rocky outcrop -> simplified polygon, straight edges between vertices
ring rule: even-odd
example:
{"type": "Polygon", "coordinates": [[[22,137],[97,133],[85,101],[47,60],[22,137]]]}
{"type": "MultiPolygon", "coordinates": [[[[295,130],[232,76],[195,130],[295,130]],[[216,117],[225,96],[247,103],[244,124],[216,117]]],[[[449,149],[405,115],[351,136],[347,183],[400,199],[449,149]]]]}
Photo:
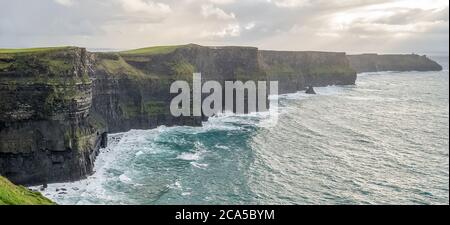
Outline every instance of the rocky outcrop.
{"type": "Polygon", "coordinates": [[[401,55],[389,55],[367,54],[360,55],[348,55],[351,67],[359,73],[367,72],[390,71],[440,71],[443,69],[441,65],[425,56],[415,55],[417,54],[401,55]]]}
{"type": "Polygon", "coordinates": [[[315,91],[313,86],[309,86],[305,92],[306,94],[315,95],[317,94],[315,91]]]}
{"type": "Polygon", "coordinates": [[[92,82],[89,76],[89,63],[86,50],[79,48],[64,48],[62,49],[49,49],[33,52],[6,54],[0,54],[0,174],[7,177],[15,183],[24,184],[39,184],[57,181],[71,181],[80,179],[92,173],[94,161],[103,138],[105,130],[90,116],[90,112],[92,101],[92,82]]]}

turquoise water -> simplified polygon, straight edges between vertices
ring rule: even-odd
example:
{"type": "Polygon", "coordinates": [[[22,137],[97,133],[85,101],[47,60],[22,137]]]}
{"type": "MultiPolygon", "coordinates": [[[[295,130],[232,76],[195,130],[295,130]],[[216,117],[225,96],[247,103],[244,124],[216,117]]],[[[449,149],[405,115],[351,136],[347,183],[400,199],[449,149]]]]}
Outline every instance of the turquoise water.
{"type": "Polygon", "coordinates": [[[449,204],[449,75],[447,70],[441,72],[372,73],[359,75],[357,85],[317,88],[318,96],[310,96],[300,93],[280,96],[279,119],[277,125],[269,128],[263,125],[273,121],[273,117],[261,114],[243,116],[223,115],[206,122],[202,128],[178,127],[172,128],[162,127],[152,130],[134,130],[126,133],[111,135],[109,148],[103,150],[96,164],[96,173],[89,179],[75,183],[50,185],[44,194],[61,204],[449,204]]]}

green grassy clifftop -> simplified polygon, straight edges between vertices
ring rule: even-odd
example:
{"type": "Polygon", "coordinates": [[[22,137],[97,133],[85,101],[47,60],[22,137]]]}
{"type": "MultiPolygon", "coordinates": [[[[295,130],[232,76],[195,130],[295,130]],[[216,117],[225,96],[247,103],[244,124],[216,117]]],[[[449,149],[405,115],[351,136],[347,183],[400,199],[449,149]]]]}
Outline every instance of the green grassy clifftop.
{"type": "Polygon", "coordinates": [[[55,205],[55,203],[41,195],[41,194],[37,192],[31,191],[24,187],[15,185],[5,178],[0,176],[0,205],[55,205]]]}
{"type": "Polygon", "coordinates": [[[391,71],[440,71],[443,69],[441,65],[424,55],[410,54],[399,55],[397,54],[384,55],[372,54],[364,54],[360,55],[348,55],[351,67],[355,69],[359,73],[368,72],[391,71]]]}

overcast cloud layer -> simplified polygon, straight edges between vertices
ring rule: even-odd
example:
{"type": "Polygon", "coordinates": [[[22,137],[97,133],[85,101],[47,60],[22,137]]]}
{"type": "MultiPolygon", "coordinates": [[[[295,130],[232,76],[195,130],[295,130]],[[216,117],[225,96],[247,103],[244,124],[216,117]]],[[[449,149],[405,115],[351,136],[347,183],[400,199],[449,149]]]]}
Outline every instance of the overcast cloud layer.
{"type": "Polygon", "coordinates": [[[69,45],[81,46],[91,48],[106,48],[127,49],[158,45],[196,43],[204,45],[242,45],[255,46],[264,49],[291,50],[314,50],[360,52],[397,52],[401,53],[420,52],[449,52],[449,6],[447,0],[268,0],[13,0],[0,0],[0,48],[69,45]]]}

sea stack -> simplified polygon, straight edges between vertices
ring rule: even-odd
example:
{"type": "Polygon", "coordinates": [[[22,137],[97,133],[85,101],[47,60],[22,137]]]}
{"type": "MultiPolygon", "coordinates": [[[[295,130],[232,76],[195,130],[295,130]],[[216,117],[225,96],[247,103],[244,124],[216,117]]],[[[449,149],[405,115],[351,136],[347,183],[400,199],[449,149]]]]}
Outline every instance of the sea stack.
{"type": "Polygon", "coordinates": [[[308,94],[315,95],[316,93],[313,86],[309,85],[311,86],[308,86],[308,88],[305,93],[308,94]]]}

